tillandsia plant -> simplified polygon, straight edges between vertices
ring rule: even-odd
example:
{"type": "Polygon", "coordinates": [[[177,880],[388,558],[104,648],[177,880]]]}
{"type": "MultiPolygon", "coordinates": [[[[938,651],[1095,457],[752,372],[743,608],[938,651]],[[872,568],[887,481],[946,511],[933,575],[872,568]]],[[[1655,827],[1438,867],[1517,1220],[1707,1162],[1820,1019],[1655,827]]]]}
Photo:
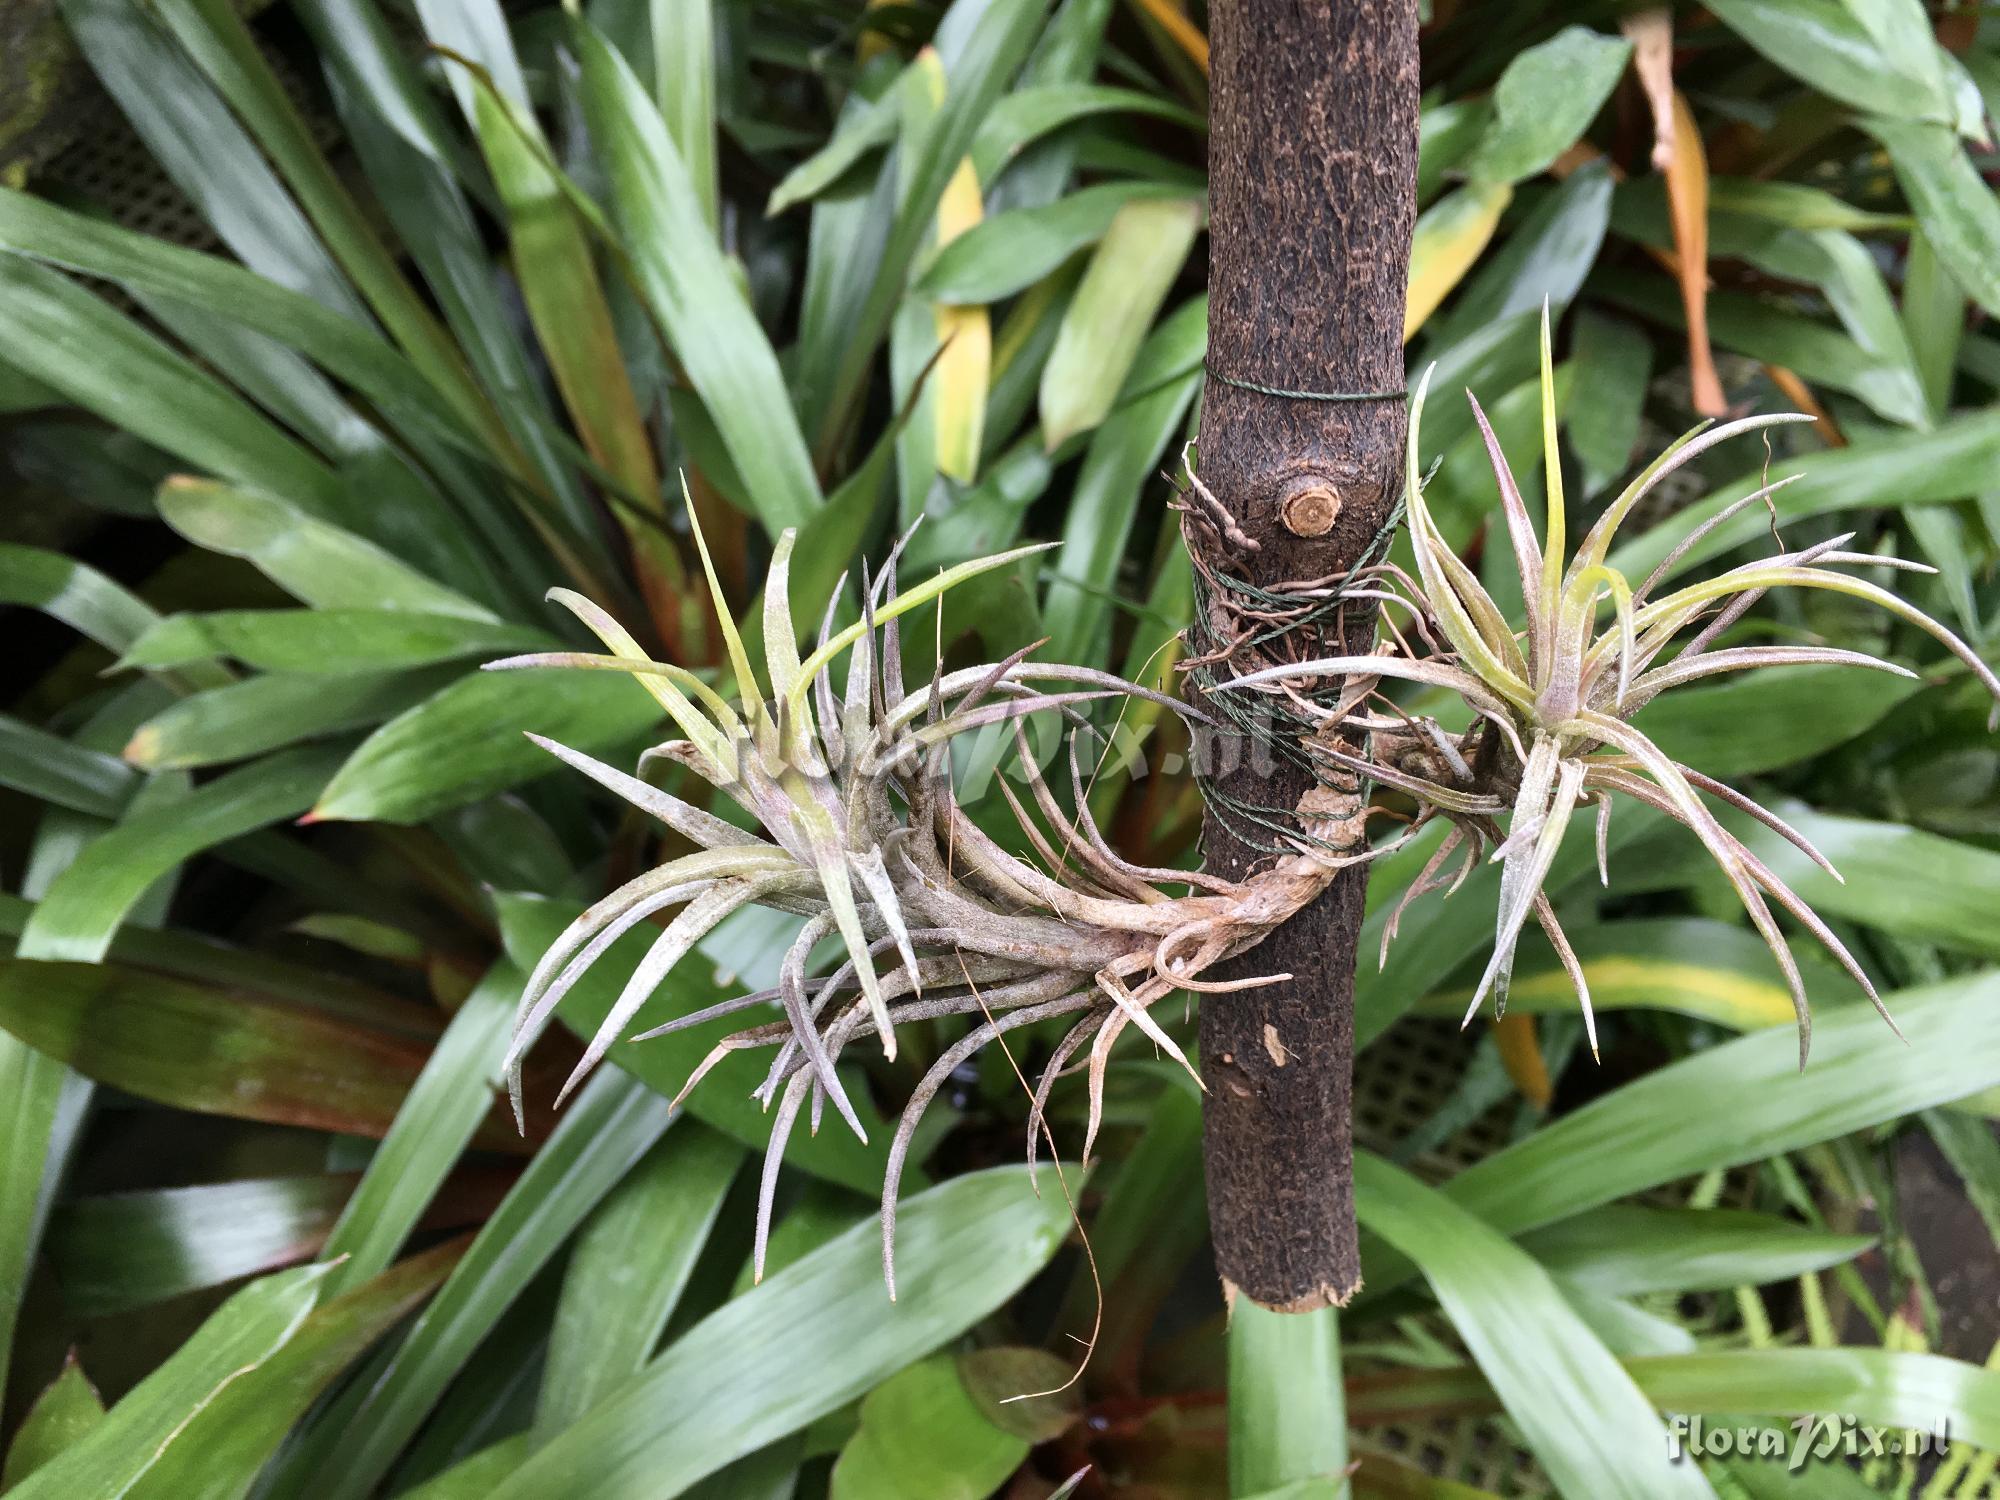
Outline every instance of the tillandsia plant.
{"type": "MultiPolygon", "coordinates": [[[[836,631],[831,606],[814,647],[803,659],[788,601],[793,532],[776,545],[762,614],[770,699],[764,699],[742,638],[719,609],[725,648],[743,698],[740,711],[692,672],[650,659],[615,619],[564,589],[555,592],[613,654],[535,653],[490,664],[495,668],[556,666],[629,672],[652,693],[683,736],[646,752],[640,765],[679,764],[731,799],[761,825],[761,838],[644,781],[547,739],[538,743],[700,847],[630,881],[583,913],[545,954],[524,990],[507,1068],[518,1113],[522,1057],[563,997],[620,935],[666,908],[680,907],[638,966],[562,1091],[564,1096],[596,1065],[673,967],[727,915],[754,902],[807,919],[784,956],[778,985],[680,1018],[637,1039],[776,1004],[784,1018],[727,1037],[687,1082],[690,1089],[728,1051],[769,1045],[777,1050],[758,1097],[777,1108],[759,1198],[755,1258],[760,1275],[783,1148],[803,1108],[816,1130],[827,1102],[866,1139],[836,1067],[843,1047],[870,1028],[893,1059],[897,1024],[968,1015],[979,1023],[935,1059],[911,1095],[888,1153],[883,1218],[885,1273],[893,1296],[895,1203],[903,1164],[923,1111],[954,1070],[977,1050],[1018,1027],[1063,1016],[1078,1017],[1045,1065],[1027,1125],[1031,1161],[1052,1085],[1087,1044],[1091,1112],[1082,1155],[1088,1160],[1100,1119],[1108,1053],[1128,1024],[1194,1071],[1149,1009],[1177,991],[1221,991],[1272,980],[1208,981],[1206,969],[1253,946],[1317,894],[1344,860],[1305,847],[1240,885],[1197,872],[1137,866],[1113,850],[1089,812],[1083,748],[1091,730],[1078,705],[1131,694],[1205,721],[1191,706],[1093,668],[1029,661],[1030,647],[993,664],[942,672],[911,692],[902,683],[899,619],[960,583],[1044,549],[1029,547],[958,565],[905,592],[897,587],[898,546],[879,577],[861,579],[861,619],[836,631]],[[1021,775],[1047,831],[1003,778],[998,782],[1040,864],[1004,850],[958,804],[948,754],[957,736],[995,724],[1012,724],[1021,775]],[[1067,814],[1044,778],[1021,721],[1045,710],[1062,715],[1075,813],[1067,814]],[[828,974],[809,977],[815,948],[836,937],[845,957],[828,974]],[[846,680],[837,694],[831,672],[845,653],[846,680]]],[[[712,589],[719,590],[697,522],[694,535],[712,589]]]]}
{"type": "Polygon", "coordinates": [[[1620,527],[1664,478],[1717,443],[1773,425],[1813,419],[1781,413],[1694,427],[1646,466],[1602,513],[1565,564],[1566,526],[1547,307],[1542,319],[1540,396],[1547,504],[1542,537],[1537,537],[1517,482],[1476,398],[1467,393],[1492,466],[1525,604],[1526,631],[1517,632],[1474,573],[1449,547],[1424,498],[1417,443],[1429,374],[1419,383],[1408,428],[1407,524],[1418,574],[1385,561],[1357,580],[1383,604],[1387,642],[1378,652],[1268,668],[1222,686],[1284,693],[1306,718],[1370,733],[1368,754],[1353,754],[1327,735],[1307,742],[1333,773],[1359,774],[1409,795],[1419,805],[1413,827],[1443,817],[1452,828],[1392,910],[1383,932],[1383,958],[1407,903],[1440,885],[1455,889],[1488,849],[1503,866],[1495,944],[1464,1017],[1468,1025],[1490,993],[1501,1014],[1521,932],[1532,914],[1540,923],[1574,985],[1594,1055],[1597,1042],[1586,977],[1542,888],[1564,834],[1579,807],[1595,808],[1600,876],[1608,886],[1608,831],[1614,796],[1626,796],[1690,828],[1712,854],[1784,974],[1796,1011],[1803,1068],[1812,1027],[1805,985],[1768,903],[1774,901],[1826,946],[1894,1028],[1894,1022],[1862,967],[1828,926],[1704,805],[1704,793],[1770,827],[1838,880],[1840,875],[1804,835],[1753,800],[1665,754],[1632,719],[1667,689],[1726,673],[1781,666],[1845,665],[1914,677],[1910,669],[1867,653],[1821,646],[1728,644],[1729,631],[1770,588],[1829,589],[1878,605],[1929,633],[1969,667],[1997,702],[1989,727],[2000,723],[2000,682],[1972,648],[1931,617],[1874,583],[1833,570],[1844,565],[1934,571],[1902,558],[1845,551],[1853,532],[1749,562],[1655,598],[1676,563],[1730,518],[1793,482],[1794,476],[1761,485],[1698,526],[1637,586],[1606,562],[1620,527]],[[1384,678],[1446,689],[1471,709],[1471,727],[1452,736],[1432,717],[1410,715],[1378,692],[1384,678]],[[1331,706],[1300,690],[1329,678],[1346,686],[1331,706]],[[1608,598],[1613,618],[1600,630],[1599,611],[1608,598]],[[1393,617],[1405,613],[1420,650],[1393,617]],[[1683,631],[1699,622],[1697,634],[1676,648],[1683,631]]]}

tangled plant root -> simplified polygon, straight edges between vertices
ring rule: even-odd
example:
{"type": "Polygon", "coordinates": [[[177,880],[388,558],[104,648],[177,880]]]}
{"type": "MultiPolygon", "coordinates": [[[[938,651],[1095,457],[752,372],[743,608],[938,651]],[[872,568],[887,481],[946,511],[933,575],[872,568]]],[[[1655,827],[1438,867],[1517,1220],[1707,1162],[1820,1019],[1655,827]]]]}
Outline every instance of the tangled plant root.
{"type": "MultiPolygon", "coordinates": [[[[1688,826],[1713,853],[1784,972],[1798,1010],[1802,1066],[1811,1030],[1803,984],[1768,904],[1773,900],[1822,941],[1881,1009],[1868,977],[1827,926],[1706,809],[1703,792],[1748,814],[1827,864],[1797,832],[1757,804],[1664,755],[1629,719],[1662,690],[1719,673],[1791,664],[1848,664],[1913,675],[1886,660],[1829,648],[1721,646],[1720,635],[1772,586],[1829,588],[1879,604],[1926,630],[1962,658],[2000,702],[2000,682],[1962,641],[1892,594],[1832,566],[1910,564],[1843,551],[1846,536],[1652,597],[1674,560],[1729,517],[1779,487],[1767,485],[1706,523],[1637,590],[1604,562],[1620,522],[1672,471],[1723,439],[1795,417],[1758,417],[1688,434],[1646,469],[1590,529],[1566,569],[1546,313],[1541,358],[1548,509],[1541,541],[1476,401],[1527,603],[1528,629],[1519,636],[1443,538],[1425,504],[1416,459],[1423,388],[1411,413],[1407,505],[1418,576],[1377,558],[1327,585],[1385,606],[1382,644],[1370,654],[1270,664],[1229,647],[1202,660],[1236,673],[1209,694],[1234,694],[1230,718],[1261,709],[1313,727],[1299,741],[1323,779],[1293,810],[1288,847],[1241,881],[1132,864],[1104,839],[1085,797],[1083,705],[1128,694],[1160,703],[1202,729],[1219,727],[1210,713],[1102,672],[1015,655],[904,687],[898,622],[960,582],[1043,550],[1029,547],[956,567],[900,592],[894,552],[879,578],[861,578],[861,620],[836,631],[832,608],[805,656],[787,603],[793,534],[779,539],[764,595],[769,697],[730,703],[693,672],[653,660],[601,609],[567,590],[553,593],[601,639],[610,654],[542,653],[490,665],[625,671],[654,696],[681,734],[641,757],[686,767],[756,819],[754,835],[641,779],[547,739],[536,743],[697,846],[595,902],[550,947],[527,982],[506,1065],[518,1118],[522,1059],[563,997],[624,932],[671,910],[557,1101],[600,1061],[669,973],[720,921],[754,903],[803,918],[772,988],[725,1001],[643,1033],[635,1041],[730,1015],[769,1017],[723,1039],[690,1077],[682,1096],[730,1051],[768,1047],[772,1060],[756,1096],[775,1113],[759,1196],[755,1264],[761,1276],[779,1163],[801,1113],[817,1131],[827,1104],[863,1140],[867,1135],[838,1069],[844,1048],[868,1033],[894,1058],[898,1024],[966,1016],[974,1024],[936,1057],[910,1096],[889,1147],[882,1216],[885,1276],[893,1298],[895,1207],[903,1166],[923,1112],[959,1065],[1015,1028],[1074,1017],[1035,1083],[1026,1134],[1031,1162],[1055,1082],[1081,1067],[1087,1078],[1086,1162],[1100,1124],[1110,1050],[1130,1027],[1186,1068],[1189,1062],[1151,1011],[1176,990],[1216,996],[1291,976],[1214,981],[1213,966],[1253,948],[1319,894],[1342,867],[1377,857],[1440,817],[1451,828],[1389,917],[1384,950],[1411,899],[1462,881],[1486,852],[1503,864],[1496,941],[1466,1022],[1490,993],[1502,1010],[1517,942],[1530,915],[1544,928],[1571,977],[1597,1050],[1586,981],[1541,885],[1576,810],[1596,808],[1601,863],[1612,794],[1628,796],[1688,826]],[[1025,799],[1000,780],[1033,858],[1003,849],[957,803],[948,754],[956,737],[997,723],[1011,726],[1025,799]],[[1472,727],[1456,735],[1386,699],[1385,680],[1449,689],[1473,711],[1472,727]],[[1371,848],[1362,834],[1364,778],[1414,797],[1419,814],[1399,838],[1371,848]],[[1022,722],[1035,714],[1055,715],[1072,794],[1067,810],[1045,779],[1022,722]],[[843,957],[814,974],[814,950],[836,937],[843,957]],[[1697,637],[1657,666],[1680,632],[1699,620],[1697,637]]],[[[1184,515],[1192,546],[1231,546],[1225,511],[1197,483],[1184,515]]],[[[756,684],[697,528],[696,537],[737,684],[756,684]]]]}

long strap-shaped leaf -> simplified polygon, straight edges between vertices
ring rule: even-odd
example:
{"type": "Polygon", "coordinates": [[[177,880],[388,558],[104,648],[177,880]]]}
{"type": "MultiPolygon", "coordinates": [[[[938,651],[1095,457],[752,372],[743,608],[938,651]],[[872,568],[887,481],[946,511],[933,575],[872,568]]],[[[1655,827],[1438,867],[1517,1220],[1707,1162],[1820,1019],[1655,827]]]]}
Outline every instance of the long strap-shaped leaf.
{"type": "Polygon", "coordinates": [[[1357,1213],[1363,1223],[1416,1262],[1501,1402],[1562,1494],[1596,1500],[1667,1500],[1715,1495],[1696,1465],[1673,1462],[1667,1434],[1651,1404],[1537,1262],[1464,1208],[1370,1153],[1357,1152],[1354,1167],[1357,1213]]]}
{"type": "Polygon", "coordinates": [[[494,966],[460,1006],[436,1044],[321,1250],[320,1258],[332,1264],[326,1294],[333,1297],[388,1268],[489,1110],[491,1085],[498,1072],[522,980],[520,971],[504,960],[494,966]]]}
{"type": "Polygon", "coordinates": [[[301,505],[325,516],[339,513],[338,484],[330,469],[246,402],[103,300],[56,271],[12,255],[0,258],[0,341],[7,348],[9,361],[63,393],[68,399],[202,469],[293,497],[301,505]]]}
{"type": "Polygon", "coordinates": [[[460,351],[414,291],[314,141],[309,127],[260,53],[246,25],[226,0],[162,0],[157,11],[238,114],[254,129],[261,147],[275,162],[340,263],[400,345],[462,417],[484,431],[497,432],[497,420],[469,374],[460,351]]]}
{"type": "Polygon", "coordinates": [[[582,94],[590,129],[611,187],[612,211],[634,275],[661,332],[709,411],[758,511],[772,533],[806,521],[824,501],[772,347],[725,264],[689,173],[657,108],[616,50],[592,27],[579,20],[574,33],[582,68],[582,94]]]}
{"type": "Polygon", "coordinates": [[[274,1496],[310,1496],[314,1500],[358,1500],[374,1491],[401,1450],[503,1312],[569,1237],[583,1218],[667,1128],[674,1116],[666,1100],[626,1074],[608,1071],[587,1089],[528,1167],[404,1341],[369,1366],[341,1399],[325,1409],[308,1435],[290,1454],[269,1489],[274,1496]]]}
{"type": "Polygon", "coordinates": [[[158,240],[12,189],[0,188],[0,248],[197,307],[224,310],[239,322],[298,351],[365,394],[400,420],[422,423],[426,430],[465,445],[468,453],[482,452],[470,430],[407,359],[367,326],[281,284],[218,257],[158,240]]]}
{"type": "Polygon", "coordinates": [[[134,814],[96,842],[53,884],[24,931],[19,950],[21,957],[90,962],[101,960],[120,924],[154,881],[192,854],[306,811],[345,753],[343,749],[314,746],[279,753],[218,778],[165,809],[134,814]]]}
{"type": "Polygon", "coordinates": [[[11,1494],[24,1500],[67,1500],[73,1496],[90,1495],[115,1500],[138,1493],[150,1469],[164,1458],[183,1429],[230,1388],[279,1356],[313,1311],[327,1269],[312,1266],[261,1278],[231,1297],[159,1368],[124,1397],[86,1439],[40,1469],[11,1494]]]}
{"type": "Polygon", "coordinates": [[[723,1466],[837,1409],[975,1323],[1014,1294],[1054,1253],[1068,1224],[1067,1206],[1059,1194],[1034,1195],[1022,1168],[1006,1168],[965,1175],[914,1198],[901,1213],[902,1287],[894,1305],[882,1298],[876,1225],[860,1224],[728,1303],[657,1356],[638,1378],[570,1426],[508,1477],[487,1500],[543,1500],[551,1494],[639,1494],[671,1500],[723,1466]],[[773,1340],[787,1352],[782,1362],[770,1361],[773,1340]]]}
{"type": "Polygon", "coordinates": [[[535,1438],[542,1443],[607,1399],[651,1360],[661,1333],[686,1288],[746,1153],[739,1143],[688,1118],[664,1135],[609,1196],[575,1238],[553,1327],[536,1411],[535,1438]]]}
{"type": "MultiPolygon", "coordinates": [[[[1797,1149],[2000,1085],[2000,976],[1988,971],[1888,997],[1907,1039],[1907,1046],[1885,1045],[1879,1018],[1865,1006],[1844,1007],[1820,1021],[1812,1067],[1798,1074],[1796,1042],[1783,1028],[1767,1028],[1665,1067],[1588,1105],[1459,1174],[1444,1189],[1454,1201],[1505,1234],[1520,1233],[1667,1182],[1797,1149]]],[[[1382,1250],[1371,1257],[1364,1249],[1371,1295],[1406,1282],[1413,1269],[1407,1260],[1382,1250]]]]}

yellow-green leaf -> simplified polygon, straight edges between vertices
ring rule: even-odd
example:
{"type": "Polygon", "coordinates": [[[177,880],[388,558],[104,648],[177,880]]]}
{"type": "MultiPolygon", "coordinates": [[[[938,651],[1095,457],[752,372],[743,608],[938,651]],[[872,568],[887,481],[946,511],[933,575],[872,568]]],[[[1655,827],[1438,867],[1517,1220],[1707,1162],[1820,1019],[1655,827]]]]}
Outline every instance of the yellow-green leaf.
{"type": "MultiPolygon", "coordinates": [[[[940,353],[932,375],[937,471],[965,484],[976,477],[980,458],[992,360],[991,320],[985,306],[939,306],[934,310],[940,353]]],[[[937,240],[940,248],[978,224],[983,216],[980,183],[969,158],[961,162],[941,198],[937,216],[937,240]]]]}
{"type": "Polygon", "coordinates": [[[1470,270],[1490,240],[1501,215],[1512,199],[1513,189],[1508,184],[1469,183],[1449,193],[1420,216],[1414,231],[1403,338],[1408,342],[1470,270]]]}
{"type": "Polygon", "coordinates": [[[1097,249],[1064,318],[1040,383],[1040,410],[1045,445],[1052,450],[1072,434],[1096,427],[1109,413],[1144,340],[1185,261],[1201,224],[1201,207],[1189,200],[1136,200],[1121,207],[1097,249]]]}

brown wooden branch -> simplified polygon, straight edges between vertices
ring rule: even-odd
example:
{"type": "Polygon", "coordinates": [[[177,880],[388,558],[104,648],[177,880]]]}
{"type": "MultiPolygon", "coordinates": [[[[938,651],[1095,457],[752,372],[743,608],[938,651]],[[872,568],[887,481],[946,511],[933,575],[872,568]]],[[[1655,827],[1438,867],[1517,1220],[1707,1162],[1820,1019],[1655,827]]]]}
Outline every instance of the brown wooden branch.
{"type": "MultiPolygon", "coordinates": [[[[1231,572],[1257,585],[1325,577],[1351,564],[1382,526],[1398,494],[1407,415],[1402,400],[1324,401],[1262,393],[1227,382],[1327,393],[1401,390],[1404,381],[1402,327],[1415,198],[1419,84],[1416,0],[1215,0],[1212,10],[1210,371],[1199,443],[1199,475],[1257,547],[1233,558],[1231,572]]],[[[1209,998],[1201,1013],[1207,1187],[1217,1263],[1227,1289],[1283,1311],[1343,1304],[1360,1285],[1351,1182],[1353,975],[1366,872],[1344,870],[1321,896],[1253,953],[1218,974],[1292,972],[1287,984],[1209,998]]],[[[1216,779],[1222,795],[1263,805],[1294,808],[1313,783],[1309,772],[1251,755],[1216,779]]],[[[1360,607],[1286,645],[1295,658],[1368,648],[1372,617],[1360,607]]],[[[1204,837],[1208,868],[1235,878],[1270,858],[1237,838],[1211,808],[1204,837]]]]}

